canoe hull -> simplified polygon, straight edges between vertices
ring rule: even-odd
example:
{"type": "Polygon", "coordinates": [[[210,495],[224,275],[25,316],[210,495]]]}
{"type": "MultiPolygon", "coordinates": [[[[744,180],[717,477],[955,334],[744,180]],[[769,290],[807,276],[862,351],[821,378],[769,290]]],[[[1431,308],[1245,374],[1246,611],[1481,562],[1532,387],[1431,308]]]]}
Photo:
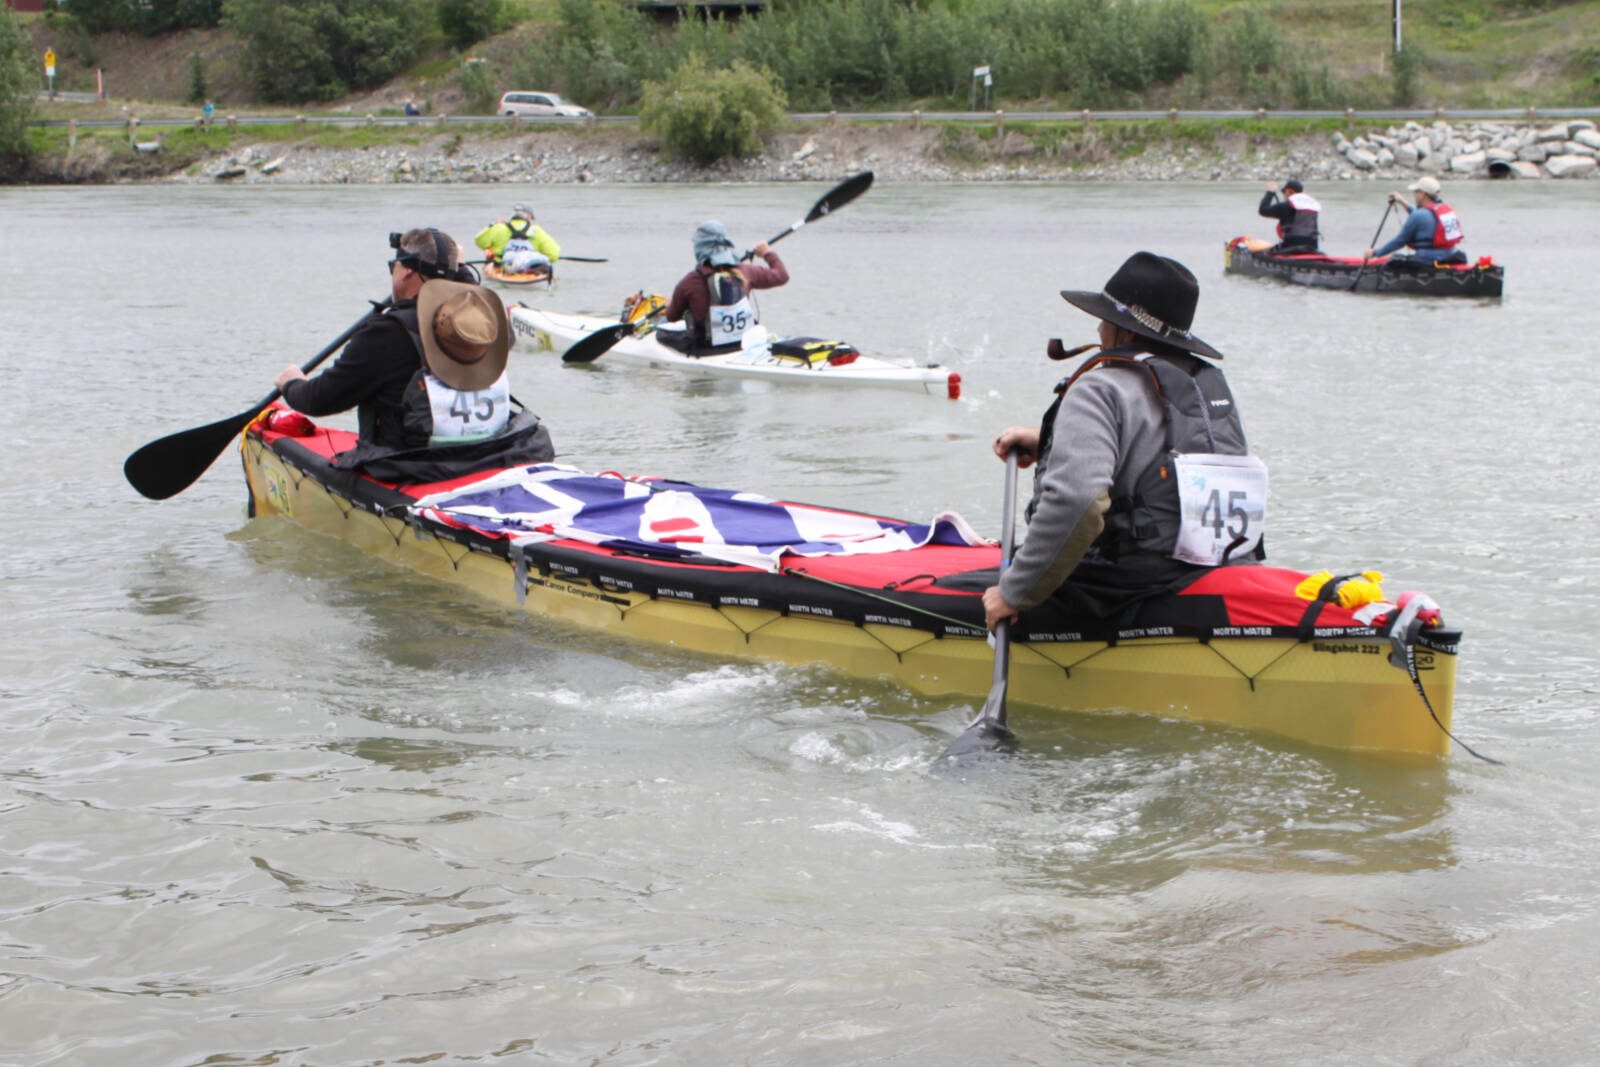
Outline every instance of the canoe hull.
{"type": "MultiPolygon", "coordinates": [[[[690,600],[674,589],[586,576],[556,559],[530,557],[523,576],[510,557],[489,550],[452,528],[386,514],[363,495],[322,480],[322,471],[247,433],[240,446],[254,514],[278,514],[314,531],[341,538],[373,556],[433,576],[514,608],[583,627],[722,656],[818,665],[858,678],[887,679],[919,694],[965,696],[980,704],[990,688],[993,654],[984,638],[811,614],[800,604],[783,610],[690,600]]],[[[1388,663],[1383,638],[1334,636],[1301,642],[1291,638],[1150,636],[1116,641],[1014,641],[1009,694],[1014,724],[1040,713],[1111,711],[1133,712],[1258,730],[1337,749],[1434,756],[1445,754],[1449,740],[1427,713],[1407,674],[1388,663]]],[[[1457,633],[1450,630],[1417,651],[1420,678],[1443,727],[1450,727],[1455,683],[1457,633]]]]}
{"type": "Polygon", "coordinates": [[[1497,266],[1436,267],[1432,265],[1392,259],[1371,262],[1363,270],[1360,261],[1321,256],[1276,256],[1247,248],[1238,238],[1224,245],[1224,273],[1272,279],[1296,285],[1368,293],[1391,293],[1422,296],[1496,298],[1502,295],[1505,268],[1497,266]]]}
{"type": "Polygon", "coordinates": [[[548,268],[524,274],[507,274],[494,264],[486,264],[483,269],[484,277],[501,285],[518,286],[550,285],[553,281],[553,270],[548,268]]]}
{"type": "MultiPolygon", "coordinates": [[[[921,366],[892,362],[864,355],[847,364],[807,363],[772,355],[769,344],[759,343],[744,351],[696,357],[688,355],[656,340],[653,334],[622,339],[601,357],[601,362],[634,362],[705,376],[745,378],[813,385],[836,385],[902,389],[957,399],[960,395],[960,374],[937,365],[921,366]]],[[[535,350],[562,354],[579,340],[600,329],[616,325],[615,319],[553,312],[517,304],[509,309],[514,332],[535,350]]]]}

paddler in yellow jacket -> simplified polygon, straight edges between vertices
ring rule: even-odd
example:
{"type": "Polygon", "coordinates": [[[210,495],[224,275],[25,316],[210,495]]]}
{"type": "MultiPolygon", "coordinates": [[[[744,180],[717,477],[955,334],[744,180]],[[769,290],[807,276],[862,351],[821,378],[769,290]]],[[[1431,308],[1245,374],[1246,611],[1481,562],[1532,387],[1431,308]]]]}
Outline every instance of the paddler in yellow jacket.
{"type": "Polygon", "coordinates": [[[542,228],[535,224],[533,209],[526,203],[514,204],[511,218],[498,220],[478,233],[474,241],[505,274],[524,274],[553,265],[560,258],[560,247],[542,228]]]}

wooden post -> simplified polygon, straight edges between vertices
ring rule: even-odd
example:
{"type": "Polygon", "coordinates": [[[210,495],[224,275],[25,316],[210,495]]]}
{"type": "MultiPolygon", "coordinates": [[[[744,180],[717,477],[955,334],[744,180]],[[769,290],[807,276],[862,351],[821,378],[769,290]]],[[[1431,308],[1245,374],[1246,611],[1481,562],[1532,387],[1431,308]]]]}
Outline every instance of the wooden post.
{"type": "Polygon", "coordinates": [[[236,116],[229,114],[226,118],[226,126],[229,133],[233,133],[236,132],[236,116]]]}
{"type": "Polygon", "coordinates": [[[920,125],[921,114],[920,109],[913,109],[911,116],[911,128],[914,130],[918,129],[920,125]]]}
{"type": "Polygon", "coordinates": [[[77,119],[69,119],[69,123],[68,127],[69,133],[69,148],[75,148],[78,134],[77,131],[77,119]]]}
{"type": "Polygon", "coordinates": [[[128,133],[130,146],[137,142],[137,132],[139,124],[139,119],[135,116],[130,115],[128,122],[128,133]]]}
{"type": "Polygon", "coordinates": [[[1264,121],[1266,118],[1266,109],[1262,108],[1258,108],[1256,114],[1258,120],[1264,121]]]}
{"type": "Polygon", "coordinates": [[[1175,108],[1171,108],[1168,113],[1169,123],[1176,125],[1178,118],[1179,111],[1175,108]]]}
{"type": "Polygon", "coordinates": [[[998,137],[1004,135],[1004,126],[1005,114],[1003,109],[997,109],[994,114],[995,115],[996,133],[998,137]]]}
{"type": "Polygon", "coordinates": [[[306,118],[303,114],[296,116],[295,121],[297,135],[303,135],[305,130],[306,118]]]}
{"type": "Polygon", "coordinates": [[[837,110],[830,110],[828,117],[829,126],[835,124],[837,120],[837,110]]]}
{"type": "Polygon", "coordinates": [[[1085,136],[1089,133],[1092,125],[1092,111],[1089,109],[1083,109],[1082,114],[1082,118],[1085,136]]]}
{"type": "Polygon", "coordinates": [[[370,126],[375,124],[375,115],[369,112],[366,116],[366,125],[370,126]]]}
{"type": "Polygon", "coordinates": [[[447,116],[444,112],[440,112],[437,118],[437,125],[442,128],[446,125],[447,116]]]}

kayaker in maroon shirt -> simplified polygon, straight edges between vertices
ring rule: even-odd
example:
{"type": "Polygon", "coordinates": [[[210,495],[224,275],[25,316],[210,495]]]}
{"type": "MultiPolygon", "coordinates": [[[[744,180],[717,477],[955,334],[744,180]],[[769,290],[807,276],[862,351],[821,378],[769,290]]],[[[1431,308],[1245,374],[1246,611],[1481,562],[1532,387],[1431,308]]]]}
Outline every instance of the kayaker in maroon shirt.
{"type": "Polygon", "coordinates": [[[669,322],[684,321],[684,330],[657,330],[657,339],[687,352],[728,351],[739,347],[743,334],[760,320],[749,294],[754,290],[780,287],[790,280],[784,264],[765,241],[756,244],[753,254],[767,265],[741,261],[722,223],[713,221],[698,226],[693,238],[696,267],[678,282],[662,316],[669,322]]]}

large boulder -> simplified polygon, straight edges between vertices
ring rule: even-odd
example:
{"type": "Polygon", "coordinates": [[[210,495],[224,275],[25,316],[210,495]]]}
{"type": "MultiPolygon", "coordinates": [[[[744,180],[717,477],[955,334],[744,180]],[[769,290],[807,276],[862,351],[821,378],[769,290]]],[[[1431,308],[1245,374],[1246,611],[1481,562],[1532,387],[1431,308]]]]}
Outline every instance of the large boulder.
{"type": "Polygon", "coordinates": [[[1590,148],[1600,150],[1600,133],[1592,128],[1581,128],[1574,131],[1571,137],[1572,141],[1590,148]]]}
{"type": "Polygon", "coordinates": [[[1486,150],[1486,157],[1489,162],[1499,162],[1510,163],[1516,159],[1516,153],[1505,147],[1492,147],[1486,150]]]}
{"type": "Polygon", "coordinates": [[[1538,143],[1565,142],[1569,136],[1568,124],[1563,123],[1544,128],[1538,131],[1536,138],[1538,143]]]}
{"type": "Polygon", "coordinates": [[[1593,130],[1597,128],[1597,124],[1591,120],[1585,119],[1578,119],[1568,121],[1569,137],[1575,137],[1577,131],[1586,129],[1593,130]]]}
{"type": "Polygon", "coordinates": [[[1544,177],[1543,172],[1537,163],[1518,160],[1510,165],[1514,176],[1519,179],[1530,178],[1536,179],[1544,177]]]}
{"type": "Polygon", "coordinates": [[[1420,157],[1418,146],[1410,142],[1400,143],[1394,154],[1395,161],[1406,168],[1415,168],[1418,164],[1420,157]]]}
{"type": "Polygon", "coordinates": [[[1543,163],[1549,154],[1546,145],[1536,143],[1525,145],[1519,148],[1516,154],[1518,160],[1536,164],[1543,163]]]}
{"type": "Polygon", "coordinates": [[[1450,158],[1450,169],[1455,172],[1471,174],[1481,170],[1487,165],[1487,154],[1482,151],[1463,153],[1450,158]]]}
{"type": "Polygon", "coordinates": [[[1394,165],[1396,158],[1394,153],[1387,147],[1381,147],[1376,153],[1376,163],[1378,167],[1388,168],[1394,165]]]}
{"type": "Polygon", "coordinates": [[[1377,158],[1372,152],[1361,148],[1353,147],[1346,153],[1345,158],[1354,166],[1363,171],[1371,171],[1377,167],[1377,158]]]}
{"type": "Polygon", "coordinates": [[[1544,165],[1550,176],[1558,178],[1577,178],[1592,176],[1600,166],[1600,161],[1588,156],[1564,154],[1549,158],[1544,165]]]}
{"type": "Polygon", "coordinates": [[[1582,155],[1600,158],[1600,151],[1575,141],[1570,141],[1565,143],[1561,154],[1582,155]]]}

